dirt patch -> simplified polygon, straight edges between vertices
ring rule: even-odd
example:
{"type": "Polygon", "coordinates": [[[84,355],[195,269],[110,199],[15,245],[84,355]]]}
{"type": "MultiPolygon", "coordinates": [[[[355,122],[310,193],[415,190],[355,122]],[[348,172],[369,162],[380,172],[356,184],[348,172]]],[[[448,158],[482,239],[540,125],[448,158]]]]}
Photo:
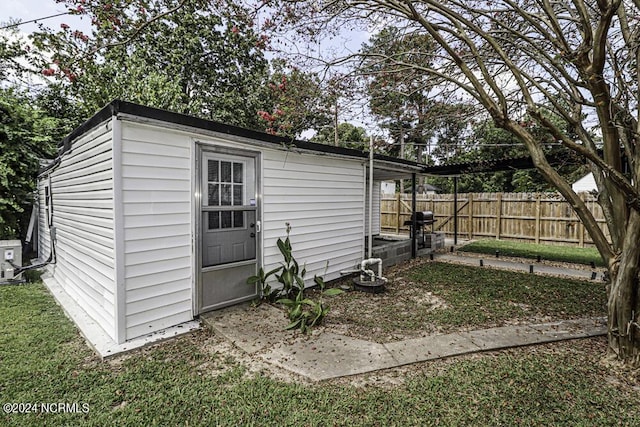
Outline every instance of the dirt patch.
{"type": "MultiPolygon", "coordinates": [[[[326,298],[326,303],[330,306],[330,310],[320,330],[333,332],[364,340],[382,343],[425,337],[432,335],[511,325],[543,323],[560,319],[545,315],[534,309],[525,301],[513,301],[503,303],[515,309],[519,316],[484,321],[482,324],[469,322],[469,326],[453,326],[432,321],[435,310],[441,313],[450,308],[449,303],[441,296],[430,290],[428,283],[418,283],[411,280],[413,273],[422,268],[428,268],[428,264],[434,262],[422,257],[387,269],[384,274],[389,280],[385,287],[385,292],[374,294],[356,291],[350,291],[338,296],[326,298]]],[[[321,296],[317,289],[308,289],[307,294],[310,298],[317,299],[321,296]]],[[[351,284],[351,279],[346,279],[340,282],[331,286],[346,286],[351,284]]],[[[477,308],[482,311],[482,307],[477,308]]]]}

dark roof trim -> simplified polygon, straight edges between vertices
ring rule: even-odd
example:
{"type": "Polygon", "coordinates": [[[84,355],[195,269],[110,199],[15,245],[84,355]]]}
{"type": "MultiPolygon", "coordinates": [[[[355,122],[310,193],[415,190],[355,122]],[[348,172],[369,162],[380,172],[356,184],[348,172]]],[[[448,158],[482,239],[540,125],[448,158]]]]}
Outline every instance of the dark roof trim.
{"type": "MultiPolygon", "coordinates": [[[[285,148],[297,149],[320,153],[337,155],[366,160],[369,156],[368,152],[350,148],[339,147],[282,137],[186,115],[119,100],[114,100],[63,139],[59,145],[59,156],[70,150],[73,140],[120,113],[184,126],[218,133],[231,135],[273,144],[285,148]]],[[[383,155],[375,154],[373,159],[388,163],[400,169],[429,175],[447,176],[518,169],[531,169],[535,168],[531,157],[497,159],[493,160],[434,166],[429,166],[412,161],[383,155]]],[[[556,164],[561,163],[559,159],[550,158],[550,164],[556,164]]]]}
{"type": "MultiPolygon", "coordinates": [[[[350,148],[338,147],[272,135],[239,127],[168,111],[119,100],[114,100],[67,136],[60,144],[61,150],[60,155],[70,150],[72,141],[108,119],[121,113],[166,122],[177,124],[189,127],[266,142],[281,146],[321,153],[338,155],[362,159],[368,158],[368,152],[350,148]]],[[[375,154],[374,159],[410,167],[414,169],[421,170],[425,166],[415,162],[383,155],[375,154]]]]}

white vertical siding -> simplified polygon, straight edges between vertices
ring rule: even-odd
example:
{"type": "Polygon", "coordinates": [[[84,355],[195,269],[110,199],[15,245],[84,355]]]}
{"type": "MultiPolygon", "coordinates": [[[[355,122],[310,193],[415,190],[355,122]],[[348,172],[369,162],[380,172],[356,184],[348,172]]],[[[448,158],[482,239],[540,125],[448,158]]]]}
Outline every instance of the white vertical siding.
{"type": "MultiPolygon", "coordinates": [[[[71,151],[64,154],[58,167],[51,171],[51,187],[53,214],[53,224],[56,229],[55,241],[56,263],[49,267],[53,276],[71,298],[115,340],[114,307],[115,302],[114,275],[113,189],[112,168],[112,143],[111,122],[96,127],[73,142],[71,151]]],[[[41,257],[48,257],[50,248],[44,196],[44,186],[49,180],[44,176],[40,185],[40,202],[42,207],[39,220],[40,231],[41,257]]]]}
{"type": "Polygon", "coordinates": [[[309,279],[315,274],[324,275],[326,281],[340,277],[339,271],[351,268],[362,260],[364,228],[363,210],[365,193],[363,163],[357,160],[347,160],[315,155],[266,150],[263,159],[263,257],[266,270],[275,267],[282,260],[275,241],[280,237],[285,237],[285,223],[291,223],[291,238],[294,255],[301,264],[306,262],[309,279]],[[325,275],[325,267],[328,260],[328,267],[325,275]]]}
{"type": "MultiPolygon", "coordinates": [[[[381,217],[381,187],[382,181],[378,180],[373,180],[373,197],[372,224],[373,222],[372,233],[374,235],[379,235],[381,231],[380,225],[381,217]]],[[[369,193],[368,180],[367,182],[366,194],[365,217],[365,232],[368,236],[369,230],[369,193]]]]}
{"type": "Polygon", "coordinates": [[[122,181],[121,206],[123,218],[126,338],[130,339],[169,327],[192,319],[192,283],[193,271],[191,235],[192,227],[192,181],[194,174],[191,151],[192,141],[186,134],[161,128],[122,121],[121,160],[122,181]]]}

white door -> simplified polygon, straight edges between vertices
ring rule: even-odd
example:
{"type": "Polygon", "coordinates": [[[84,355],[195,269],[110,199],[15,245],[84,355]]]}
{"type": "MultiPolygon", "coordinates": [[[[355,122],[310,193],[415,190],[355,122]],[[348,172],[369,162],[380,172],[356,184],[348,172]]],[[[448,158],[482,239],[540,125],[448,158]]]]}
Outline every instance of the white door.
{"type": "Polygon", "coordinates": [[[201,182],[200,235],[200,256],[199,313],[257,297],[256,285],[246,285],[246,278],[255,274],[257,266],[258,216],[256,187],[257,154],[236,154],[203,150],[201,154],[200,171],[201,182]]]}

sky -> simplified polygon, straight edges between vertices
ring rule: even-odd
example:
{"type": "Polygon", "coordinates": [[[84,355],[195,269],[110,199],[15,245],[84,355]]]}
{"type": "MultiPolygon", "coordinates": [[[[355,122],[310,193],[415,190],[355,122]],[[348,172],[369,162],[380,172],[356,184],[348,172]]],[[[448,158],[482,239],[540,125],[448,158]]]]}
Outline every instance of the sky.
{"type": "MultiPolygon", "coordinates": [[[[24,22],[66,12],[66,7],[62,4],[56,3],[55,0],[2,0],[0,3],[0,22],[5,23],[11,18],[15,19],[19,19],[24,22]]],[[[76,16],[67,15],[39,21],[54,29],[59,29],[61,23],[73,24],[72,27],[81,26],[85,29],[89,27],[89,22],[83,22],[76,16]]],[[[28,33],[37,30],[37,23],[28,23],[17,27],[21,32],[28,33]]]]}

